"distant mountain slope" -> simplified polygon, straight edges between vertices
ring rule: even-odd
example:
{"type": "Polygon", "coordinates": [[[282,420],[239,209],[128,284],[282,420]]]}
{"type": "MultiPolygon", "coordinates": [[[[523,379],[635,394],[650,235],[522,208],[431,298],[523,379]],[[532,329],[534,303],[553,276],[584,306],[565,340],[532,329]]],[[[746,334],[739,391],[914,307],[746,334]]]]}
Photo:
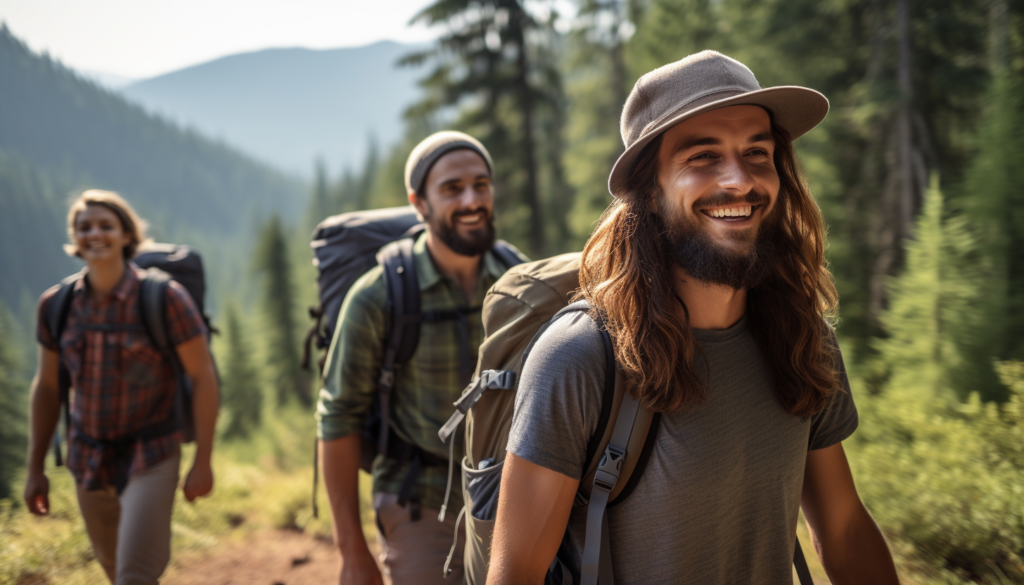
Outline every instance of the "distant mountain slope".
{"type": "Polygon", "coordinates": [[[105,88],[116,91],[134,83],[138,82],[138,78],[132,78],[100,71],[78,69],[77,73],[105,88]]]}
{"type": "Polygon", "coordinates": [[[386,145],[402,137],[402,110],[416,99],[419,91],[414,82],[420,71],[394,67],[397,59],[417,47],[385,41],[363,47],[326,50],[270,49],[227,57],[133,84],[121,90],[122,94],[146,107],[193,126],[289,171],[311,175],[316,156],[322,156],[329,169],[336,170],[341,166],[361,164],[370,136],[386,145]]]}
{"type": "Polygon", "coordinates": [[[63,242],[67,192],[94,186],[122,192],[153,225],[157,236],[201,245],[214,268],[224,267],[227,258],[242,257],[254,221],[272,211],[294,218],[305,209],[305,185],[227,147],[146,113],[139,107],[83,79],[53,60],[34,54],[5,27],[0,27],[0,206],[8,212],[2,224],[4,249],[0,255],[0,274],[4,275],[0,296],[11,303],[25,291],[34,296],[65,273],[69,264],[53,260],[63,242]]]}
{"type": "Polygon", "coordinates": [[[32,303],[40,293],[66,275],[78,269],[79,264],[67,256],[61,248],[67,237],[64,222],[67,206],[58,186],[16,156],[0,151],[0,248],[0,299],[13,310],[25,309],[24,303],[32,303]]]}

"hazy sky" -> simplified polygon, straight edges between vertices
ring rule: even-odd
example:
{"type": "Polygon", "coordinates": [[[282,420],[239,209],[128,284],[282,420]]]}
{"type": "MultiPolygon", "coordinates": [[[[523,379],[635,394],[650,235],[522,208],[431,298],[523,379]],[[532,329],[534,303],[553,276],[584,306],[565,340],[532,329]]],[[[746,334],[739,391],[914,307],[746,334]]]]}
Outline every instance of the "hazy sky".
{"type": "Polygon", "coordinates": [[[14,34],[36,51],[47,51],[69,67],[135,78],[150,77],[231,54],[273,47],[332,48],[363,45],[385,39],[403,42],[431,41],[438,32],[419,25],[410,28],[406,23],[431,0],[45,0],[0,0],[0,21],[4,21],[14,34]]]}

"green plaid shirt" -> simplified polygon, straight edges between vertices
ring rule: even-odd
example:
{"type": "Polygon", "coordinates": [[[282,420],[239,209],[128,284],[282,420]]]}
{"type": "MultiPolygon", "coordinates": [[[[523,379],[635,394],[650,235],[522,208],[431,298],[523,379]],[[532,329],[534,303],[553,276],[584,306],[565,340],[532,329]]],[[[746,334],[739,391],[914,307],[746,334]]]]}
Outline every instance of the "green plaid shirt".
{"type": "MultiPolygon", "coordinates": [[[[385,339],[390,329],[386,306],[386,291],[381,267],[377,266],[361,277],[350,290],[342,306],[326,364],[324,385],[320,392],[317,414],[319,438],[331,441],[361,431],[364,417],[372,405],[383,357],[385,339]]],[[[457,321],[422,323],[416,352],[408,363],[397,367],[392,395],[391,427],[404,440],[446,460],[449,453],[436,434],[454,411],[453,404],[463,392],[465,382],[460,380],[457,321]]],[[[427,250],[424,235],[413,245],[422,311],[443,310],[481,306],[487,291],[507,269],[492,253],[485,253],[473,297],[469,300],[457,281],[439,272],[427,250]]],[[[423,506],[440,509],[447,481],[447,467],[424,467],[417,482],[417,491],[423,506]]],[[[373,469],[373,492],[398,493],[409,465],[378,457],[373,469]]],[[[469,317],[470,368],[474,368],[484,333],[479,312],[469,317]]],[[[462,507],[461,482],[456,474],[448,509],[457,510],[462,507]]],[[[457,467],[463,458],[462,433],[456,433],[454,460],[457,467]]]]}

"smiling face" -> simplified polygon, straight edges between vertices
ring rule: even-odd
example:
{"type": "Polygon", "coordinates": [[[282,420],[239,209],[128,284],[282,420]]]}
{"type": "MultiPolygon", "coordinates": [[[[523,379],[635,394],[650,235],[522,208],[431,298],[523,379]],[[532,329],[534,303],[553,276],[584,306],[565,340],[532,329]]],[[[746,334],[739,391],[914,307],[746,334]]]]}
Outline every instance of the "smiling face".
{"type": "Polygon", "coordinates": [[[74,236],[79,256],[88,263],[107,262],[116,259],[123,259],[125,247],[133,242],[132,236],[126,231],[117,215],[109,209],[101,205],[87,205],[83,210],[78,212],[74,221],[74,236]]]}
{"type": "Polygon", "coordinates": [[[412,202],[424,218],[431,233],[454,252],[466,256],[477,256],[492,248],[495,237],[493,222],[493,189],[490,172],[487,165],[479,155],[471,150],[463,149],[450,152],[441,157],[431,168],[424,183],[424,196],[414,195],[412,202]]]}
{"type": "Polygon", "coordinates": [[[667,229],[668,244],[676,264],[697,280],[739,288],[749,288],[758,282],[767,266],[766,258],[770,253],[777,220],[772,214],[780,191],[780,181],[774,159],[775,145],[767,112],[760,107],[742,105],[713,110],[684,121],[664,133],[658,153],[659,210],[667,229]]]}

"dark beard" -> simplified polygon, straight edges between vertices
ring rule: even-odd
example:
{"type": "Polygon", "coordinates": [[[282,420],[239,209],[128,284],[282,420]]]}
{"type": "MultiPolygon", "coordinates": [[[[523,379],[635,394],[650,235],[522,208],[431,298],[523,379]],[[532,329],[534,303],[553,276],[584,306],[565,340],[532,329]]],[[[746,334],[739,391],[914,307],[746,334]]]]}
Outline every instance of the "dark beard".
{"type": "Polygon", "coordinates": [[[495,239],[495,231],[493,223],[493,216],[485,210],[487,217],[483,228],[470,231],[467,237],[460,236],[456,229],[455,224],[456,219],[462,216],[475,214],[481,209],[455,211],[447,220],[436,216],[430,208],[429,214],[424,217],[432,232],[436,236],[456,254],[471,257],[478,256],[492,249],[495,239]]]}
{"type": "MultiPolygon", "coordinates": [[[[735,289],[752,289],[762,282],[771,272],[779,234],[777,217],[782,205],[777,201],[770,214],[764,218],[753,241],[748,244],[746,252],[734,252],[716,243],[701,225],[699,219],[684,214],[679,218],[671,217],[663,202],[661,206],[661,216],[665,224],[664,242],[665,248],[673,262],[684,270],[693,279],[709,284],[722,285],[735,289]]],[[[716,205],[731,202],[744,202],[756,205],[765,205],[768,199],[763,195],[751,193],[740,199],[725,197],[721,202],[715,201],[716,205]]]]}

